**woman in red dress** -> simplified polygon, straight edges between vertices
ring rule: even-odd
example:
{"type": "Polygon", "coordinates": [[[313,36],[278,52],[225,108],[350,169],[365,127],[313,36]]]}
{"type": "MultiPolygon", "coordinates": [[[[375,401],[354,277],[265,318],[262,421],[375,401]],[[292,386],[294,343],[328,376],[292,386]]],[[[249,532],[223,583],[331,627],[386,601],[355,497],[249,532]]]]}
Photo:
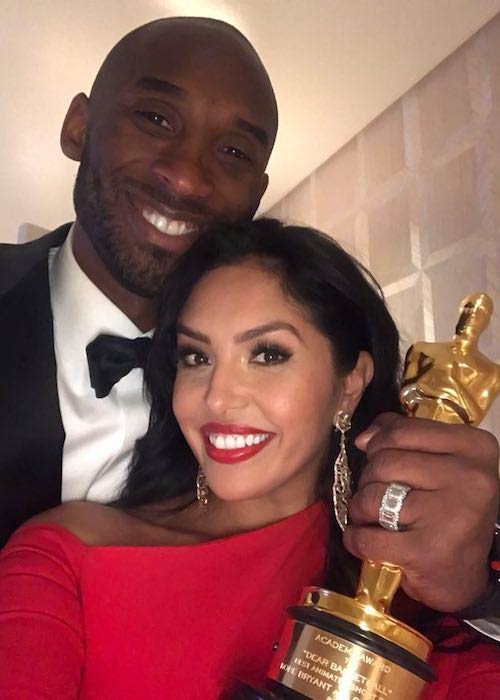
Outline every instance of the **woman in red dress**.
{"type": "MultiPolygon", "coordinates": [[[[152,402],[152,425],[138,447],[121,499],[110,506],[87,503],[66,504],[34,519],[16,532],[0,555],[0,696],[2,700],[139,699],[217,700],[239,680],[261,686],[286,617],[286,608],[297,601],[304,586],[322,585],[346,591],[357,576],[355,563],[342,547],[341,534],[333,518],[330,497],[338,436],[334,427],[343,411],[351,416],[353,440],[383,411],[398,410],[398,334],[377,287],[354,261],[330,239],[310,230],[262,221],[205,233],[178,265],[166,285],[160,324],[156,332],[146,379],[152,402]]],[[[440,678],[426,692],[426,700],[491,700],[498,697],[500,654],[495,647],[478,644],[465,653],[434,657],[440,678]]],[[[364,465],[364,456],[349,439],[347,449],[355,483],[364,465]]]]}

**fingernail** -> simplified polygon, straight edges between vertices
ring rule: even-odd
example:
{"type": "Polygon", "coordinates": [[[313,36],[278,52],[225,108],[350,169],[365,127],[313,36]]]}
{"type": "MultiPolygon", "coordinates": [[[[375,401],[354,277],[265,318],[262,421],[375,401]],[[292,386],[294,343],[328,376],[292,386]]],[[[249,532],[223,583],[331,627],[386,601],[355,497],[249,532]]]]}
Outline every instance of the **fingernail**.
{"type": "Polygon", "coordinates": [[[357,437],[354,442],[357,448],[362,450],[366,450],[370,441],[381,429],[377,426],[371,426],[368,428],[359,435],[357,437]]]}

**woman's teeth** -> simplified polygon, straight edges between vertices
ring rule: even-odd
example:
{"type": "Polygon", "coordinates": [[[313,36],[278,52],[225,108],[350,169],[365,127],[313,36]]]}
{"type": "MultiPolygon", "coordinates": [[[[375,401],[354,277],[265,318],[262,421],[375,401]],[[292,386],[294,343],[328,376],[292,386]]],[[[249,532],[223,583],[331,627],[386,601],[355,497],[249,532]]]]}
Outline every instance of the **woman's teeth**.
{"type": "Polygon", "coordinates": [[[147,208],[142,211],[143,218],[160,231],[169,235],[176,236],[181,236],[194,231],[196,227],[192,224],[185,221],[170,219],[149,208],[147,208]]]}
{"type": "Polygon", "coordinates": [[[241,435],[240,434],[228,435],[209,433],[208,438],[209,442],[217,449],[224,449],[228,450],[237,449],[259,444],[269,438],[269,434],[265,433],[241,435]]]}

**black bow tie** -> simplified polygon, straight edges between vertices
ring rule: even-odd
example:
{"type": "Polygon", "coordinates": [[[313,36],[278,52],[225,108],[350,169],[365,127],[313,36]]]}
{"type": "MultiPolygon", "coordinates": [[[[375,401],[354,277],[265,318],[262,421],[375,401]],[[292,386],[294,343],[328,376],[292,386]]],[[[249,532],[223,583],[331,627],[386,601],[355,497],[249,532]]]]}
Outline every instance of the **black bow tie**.
{"type": "Polygon", "coordinates": [[[132,339],[104,334],[101,334],[87,345],[86,350],[89,368],[91,385],[94,389],[97,398],[106,397],[117,382],[135,368],[140,368],[144,369],[151,345],[151,339],[147,337],[132,339]]]}

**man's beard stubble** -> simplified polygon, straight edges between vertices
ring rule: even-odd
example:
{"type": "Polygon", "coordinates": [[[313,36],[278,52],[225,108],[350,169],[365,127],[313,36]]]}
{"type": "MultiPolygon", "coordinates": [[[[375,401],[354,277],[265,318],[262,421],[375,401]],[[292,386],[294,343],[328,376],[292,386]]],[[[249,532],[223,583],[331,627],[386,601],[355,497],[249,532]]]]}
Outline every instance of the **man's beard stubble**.
{"type": "Polygon", "coordinates": [[[122,287],[139,296],[150,298],[157,296],[175,258],[170,252],[158,247],[134,240],[123,231],[115,220],[115,212],[119,211],[121,191],[119,177],[111,175],[107,192],[97,171],[91,168],[89,154],[89,141],[85,145],[75,183],[73,196],[75,209],[78,221],[88,236],[99,257],[113,277],[122,287]]]}

